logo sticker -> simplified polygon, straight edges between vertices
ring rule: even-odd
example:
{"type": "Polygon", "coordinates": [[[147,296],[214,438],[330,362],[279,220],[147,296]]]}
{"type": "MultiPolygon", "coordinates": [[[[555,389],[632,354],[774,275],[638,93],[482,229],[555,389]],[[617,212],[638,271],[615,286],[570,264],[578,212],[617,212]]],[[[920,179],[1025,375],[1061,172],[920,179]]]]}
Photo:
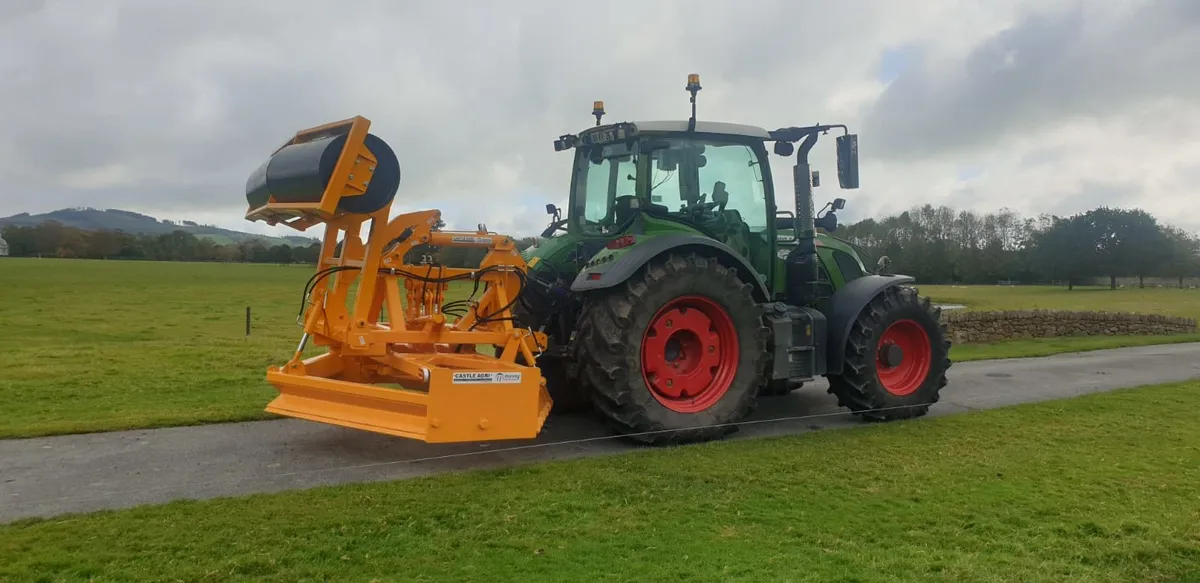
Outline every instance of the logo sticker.
{"type": "Polygon", "coordinates": [[[456,384],[516,384],[521,382],[522,373],[518,372],[514,373],[496,372],[453,372],[452,382],[456,384]]]}
{"type": "Polygon", "coordinates": [[[452,242],[456,243],[475,244],[490,244],[492,240],[488,237],[480,237],[456,235],[452,237],[452,242]]]}

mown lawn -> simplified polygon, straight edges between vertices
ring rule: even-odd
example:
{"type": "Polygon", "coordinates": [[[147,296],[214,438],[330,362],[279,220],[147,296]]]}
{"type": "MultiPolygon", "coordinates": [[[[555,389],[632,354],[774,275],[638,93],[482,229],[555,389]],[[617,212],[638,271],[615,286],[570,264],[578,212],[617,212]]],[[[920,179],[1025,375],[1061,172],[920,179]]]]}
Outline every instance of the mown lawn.
{"type": "MultiPolygon", "coordinates": [[[[0,350],[5,356],[0,371],[0,401],[6,405],[0,419],[0,438],[256,419],[269,417],[262,409],[275,392],[264,380],[266,367],[286,362],[302,333],[295,322],[304,283],[314,273],[311,267],[293,266],[4,258],[0,265],[0,350]],[[252,335],[245,336],[245,307],[252,309],[252,335]]],[[[1042,307],[1078,298],[1092,298],[1090,306],[1106,305],[1188,315],[1200,311],[1200,293],[1190,290],[1136,290],[1067,292],[1049,288],[946,288],[934,286],[921,288],[940,302],[968,303],[972,308],[1013,306],[1042,307]]],[[[955,347],[951,356],[958,362],[982,358],[1047,355],[1067,351],[1200,338],[1173,337],[1050,339],[955,347]]]]}
{"type": "Polygon", "coordinates": [[[1106,287],[1077,287],[1069,292],[1066,287],[1038,286],[973,286],[919,285],[920,291],[936,303],[965,305],[968,310],[1028,310],[1041,309],[1126,312],[1169,315],[1200,319],[1200,290],[1171,288],[1127,288],[1112,290],[1106,287]]]}
{"type": "Polygon", "coordinates": [[[1200,580],[1200,427],[1200,381],[1128,390],[995,410],[772,439],[736,441],[389,483],[366,484],[165,505],[17,523],[0,529],[0,580],[207,581],[554,581],[1089,582],[1179,582],[1200,580]]]}
{"type": "MultiPolygon", "coordinates": [[[[1077,287],[1071,291],[1064,287],[1038,286],[977,286],[921,285],[919,290],[937,304],[960,305],[971,311],[1042,310],[1107,311],[1168,315],[1200,319],[1200,290],[1169,288],[1127,288],[1112,290],[1106,287],[1077,287]]],[[[1071,352],[1200,341],[1200,333],[1176,335],[1114,336],[1024,339],[983,344],[960,344],[953,347],[952,358],[958,362],[988,359],[1036,357],[1071,352]]]]}
{"type": "Polygon", "coordinates": [[[312,273],[312,268],[258,265],[29,259],[6,259],[0,266],[0,349],[5,355],[5,365],[0,368],[0,400],[6,404],[0,423],[0,437],[158,426],[253,418],[274,392],[264,381],[266,367],[287,358],[288,346],[294,347],[301,333],[295,321],[304,283],[312,273]],[[251,307],[251,335],[245,336],[245,311],[251,307]]]}

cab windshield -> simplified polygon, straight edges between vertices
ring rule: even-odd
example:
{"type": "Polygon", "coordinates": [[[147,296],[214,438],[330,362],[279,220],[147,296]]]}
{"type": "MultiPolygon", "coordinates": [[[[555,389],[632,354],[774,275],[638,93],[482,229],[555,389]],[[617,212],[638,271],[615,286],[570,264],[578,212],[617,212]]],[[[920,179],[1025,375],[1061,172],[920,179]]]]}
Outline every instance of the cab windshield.
{"type": "Polygon", "coordinates": [[[636,196],[636,161],[631,147],[623,143],[586,147],[577,149],[574,173],[574,191],[572,214],[586,233],[607,234],[613,232],[623,217],[616,217],[614,212],[617,199],[627,196],[629,201],[636,196]]]}
{"type": "Polygon", "coordinates": [[[576,155],[571,214],[574,222],[588,234],[610,234],[620,229],[628,216],[640,209],[701,225],[718,227],[732,220],[735,226],[760,235],[767,231],[767,209],[762,168],[763,156],[746,144],[716,139],[670,138],[653,140],[654,147],[644,140],[636,150],[632,144],[620,143],[578,148],[576,155]],[[647,159],[641,166],[649,172],[643,192],[637,190],[637,149],[647,159]]]}

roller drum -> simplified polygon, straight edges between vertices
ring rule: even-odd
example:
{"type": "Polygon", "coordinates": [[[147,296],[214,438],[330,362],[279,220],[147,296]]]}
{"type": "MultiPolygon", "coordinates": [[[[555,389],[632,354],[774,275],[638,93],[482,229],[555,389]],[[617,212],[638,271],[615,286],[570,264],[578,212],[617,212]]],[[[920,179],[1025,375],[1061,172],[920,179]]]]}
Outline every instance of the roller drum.
{"type": "MultiPolygon", "coordinates": [[[[257,208],[269,202],[273,196],[276,203],[320,203],[348,138],[345,133],[303,143],[286,146],[256,169],[249,177],[246,186],[246,198],[250,208],[257,208]]],[[[375,170],[364,194],[341,199],[336,207],[343,212],[368,214],[388,206],[394,198],[400,179],[400,167],[394,152],[383,140],[372,134],[367,134],[363,144],[376,158],[375,170]]]]}

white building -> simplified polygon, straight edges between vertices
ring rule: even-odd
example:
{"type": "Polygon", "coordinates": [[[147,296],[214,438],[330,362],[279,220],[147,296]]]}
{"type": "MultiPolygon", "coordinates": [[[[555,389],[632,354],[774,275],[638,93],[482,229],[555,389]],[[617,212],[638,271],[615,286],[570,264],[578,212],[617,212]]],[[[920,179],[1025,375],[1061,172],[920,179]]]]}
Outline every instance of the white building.
{"type": "Polygon", "coordinates": [[[3,237],[0,237],[0,257],[9,255],[9,247],[7,241],[4,240],[3,237]]]}

